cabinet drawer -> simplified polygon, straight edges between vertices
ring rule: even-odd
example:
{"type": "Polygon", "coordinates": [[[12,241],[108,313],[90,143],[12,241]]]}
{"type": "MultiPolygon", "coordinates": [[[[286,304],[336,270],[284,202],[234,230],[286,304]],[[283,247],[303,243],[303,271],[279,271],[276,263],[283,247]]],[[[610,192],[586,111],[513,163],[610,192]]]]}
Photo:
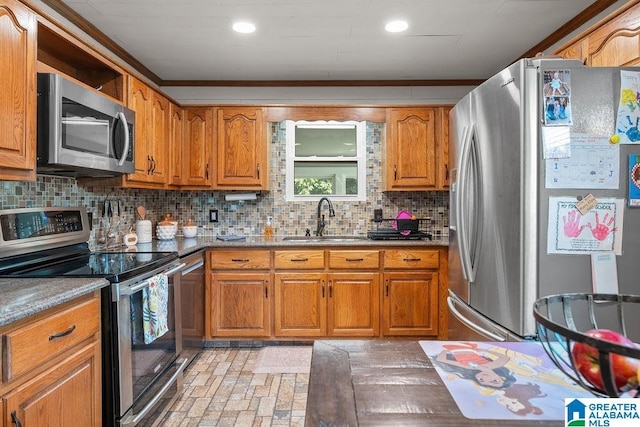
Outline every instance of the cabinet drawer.
{"type": "Polygon", "coordinates": [[[227,250],[223,251],[210,251],[210,265],[212,269],[269,269],[271,266],[269,250],[232,250],[234,251],[227,250]]]}
{"type": "Polygon", "coordinates": [[[274,262],[275,260],[275,268],[280,269],[319,269],[324,268],[324,250],[288,250],[286,251],[275,251],[274,262]]]}
{"type": "Polygon", "coordinates": [[[439,268],[439,250],[403,249],[394,249],[392,250],[385,250],[384,257],[384,269],[435,269],[439,268]]]}
{"type": "Polygon", "coordinates": [[[6,333],[3,337],[5,345],[3,349],[4,376],[3,380],[7,381],[37,367],[44,362],[64,352],[79,343],[94,336],[100,329],[100,307],[99,298],[96,297],[60,312],[54,313],[42,319],[38,320],[6,333]]]}
{"type": "Polygon", "coordinates": [[[379,268],[379,251],[375,250],[329,250],[329,267],[333,269],[375,269],[379,268]]]}

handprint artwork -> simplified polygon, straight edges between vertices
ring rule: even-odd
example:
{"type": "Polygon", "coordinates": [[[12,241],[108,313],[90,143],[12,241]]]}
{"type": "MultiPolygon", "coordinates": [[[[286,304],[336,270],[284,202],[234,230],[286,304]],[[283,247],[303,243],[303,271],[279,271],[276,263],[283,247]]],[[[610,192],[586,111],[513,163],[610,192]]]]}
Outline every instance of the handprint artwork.
{"type": "Polygon", "coordinates": [[[624,199],[603,198],[598,200],[598,204],[583,216],[576,207],[577,200],[573,198],[551,197],[549,201],[549,234],[547,242],[547,253],[580,254],[586,254],[610,251],[620,254],[622,245],[622,226],[624,207],[624,199]]]}
{"type": "Polygon", "coordinates": [[[610,234],[615,232],[618,228],[610,228],[616,218],[606,213],[601,224],[600,222],[598,212],[595,213],[595,221],[596,225],[592,226],[590,222],[585,225],[580,225],[580,221],[582,216],[576,209],[569,211],[568,215],[569,219],[567,220],[566,216],[563,216],[564,231],[565,236],[572,238],[577,238],[585,227],[589,228],[594,238],[600,241],[605,240],[610,234]]]}

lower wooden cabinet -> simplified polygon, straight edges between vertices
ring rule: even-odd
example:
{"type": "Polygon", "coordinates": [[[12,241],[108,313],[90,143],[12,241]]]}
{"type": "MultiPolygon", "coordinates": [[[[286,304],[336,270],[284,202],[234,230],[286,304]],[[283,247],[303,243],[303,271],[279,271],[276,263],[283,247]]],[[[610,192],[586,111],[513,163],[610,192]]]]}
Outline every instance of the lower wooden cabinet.
{"type": "Polygon", "coordinates": [[[212,312],[213,316],[212,328],[214,337],[267,337],[271,335],[270,320],[270,303],[269,295],[270,273],[234,273],[228,272],[226,273],[212,273],[211,280],[214,307],[212,312]]]}
{"type": "Polygon", "coordinates": [[[429,337],[446,338],[446,316],[440,313],[446,291],[446,274],[440,274],[440,268],[446,269],[446,249],[410,247],[378,248],[300,248],[286,249],[210,250],[208,257],[209,269],[207,299],[207,339],[245,339],[250,337],[276,339],[299,339],[333,337],[371,338],[376,337],[429,337]]]}
{"type": "Polygon", "coordinates": [[[382,326],[382,335],[387,336],[438,336],[438,271],[424,272],[392,272],[384,274],[384,288],[382,326]]]}
{"type": "Polygon", "coordinates": [[[100,426],[101,422],[100,359],[100,341],[86,346],[57,365],[52,367],[4,396],[6,412],[5,419],[5,425],[10,426],[34,427],[41,426],[70,425],[85,426],[100,426]]]}
{"type": "Polygon", "coordinates": [[[97,292],[0,328],[2,359],[2,381],[0,385],[0,414],[2,418],[1,426],[19,426],[26,427],[76,425],[81,426],[100,426],[102,421],[100,313],[100,298],[97,292]]]}

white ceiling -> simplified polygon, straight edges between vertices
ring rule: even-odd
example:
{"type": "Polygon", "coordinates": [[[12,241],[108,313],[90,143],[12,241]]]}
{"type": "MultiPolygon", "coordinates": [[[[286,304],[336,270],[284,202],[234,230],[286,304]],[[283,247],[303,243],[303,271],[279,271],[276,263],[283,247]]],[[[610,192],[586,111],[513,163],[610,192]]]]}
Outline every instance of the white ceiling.
{"type": "Polygon", "coordinates": [[[66,4],[99,29],[163,80],[357,80],[484,79],[508,65],[592,4],[595,0],[63,0],[66,4]],[[385,33],[384,26],[389,19],[407,19],[410,28],[404,34],[385,33]],[[230,27],[235,20],[251,20],[257,27],[256,33],[246,35],[233,32],[230,27]]]}

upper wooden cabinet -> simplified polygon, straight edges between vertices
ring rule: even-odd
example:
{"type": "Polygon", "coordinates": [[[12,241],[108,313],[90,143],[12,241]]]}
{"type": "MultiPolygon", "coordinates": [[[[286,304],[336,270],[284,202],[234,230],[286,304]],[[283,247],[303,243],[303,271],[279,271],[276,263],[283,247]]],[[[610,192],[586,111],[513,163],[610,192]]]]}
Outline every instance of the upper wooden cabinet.
{"type": "Polygon", "coordinates": [[[35,180],[36,150],[36,69],[36,16],[17,0],[0,0],[0,87],[0,169],[0,180],[35,180]]]}
{"type": "Polygon", "coordinates": [[[437,154],[438,158],[437,163],[437,172],[438,188],[444,189],[448,189],[450,183],[449,164],[449,113],[453,106],[445,106],[437,108],[437,154]]]}
{"type": "Polygon", "coordinates": [[[217,142],[216,176],[213,188],[220,189],[233,189],[264,190],[268,189],[268,172],[267,133],[263,116],[263,107],[240,107],[234,108],[222,107],[217,109],[217,142]]]}
{"type": "Polygon", "coordinates": [[[622,12],[608,18],[603,22],[599,23],[596,28],[580,36],[577,40],[573,40],[570,45],[563,47],[555,53],[569,59],[578,59],[590,66],[632,66],[640,64],[640,2],[628,8],[623,8],[622,12]]]}
{"type": "Polygon", "coordinates": [[[170,157],[169,162],[169,185],[173,186],[177,186],[181,185],[183,181],[182,176],[182,166],[183,162],[188,157],[183,155],[183,151],[188,148],[184,143],[184,110],[176,104],[171,102],[169,106],[170,113],[169,150],[170,157]]]}
{"type": "Polygon", "coordinates": [[[170,129],[169,125],[170,121],[169,100],[142,82],[130,76],[129,87],[128,107],[136,113],[134,146],[135,162],[135,172],[126,176],[126,183],[142,183],[152,187],[163,186],[168,183],[168,158],[167,154],[169,141],[170,129]]]}
{"type": "Polygon", "coordinates": [[[430,190],[438,188],[437,171],[437,155],[435,115],[436,109],[428,107],[403,107],[401,108],[388,108],[387,113],[387,134],[385,162],[386,176],[385,189],[389,191],[430,190]]]}
{"type": "Polygon", "coordinates": [[[211,187],[213,180],[213,160],[212,156],[213,146],[213,117],[214,111],[212,107],[190,107],[185,109],[184,135],[182,168],[182,186],[211,187]]]}

